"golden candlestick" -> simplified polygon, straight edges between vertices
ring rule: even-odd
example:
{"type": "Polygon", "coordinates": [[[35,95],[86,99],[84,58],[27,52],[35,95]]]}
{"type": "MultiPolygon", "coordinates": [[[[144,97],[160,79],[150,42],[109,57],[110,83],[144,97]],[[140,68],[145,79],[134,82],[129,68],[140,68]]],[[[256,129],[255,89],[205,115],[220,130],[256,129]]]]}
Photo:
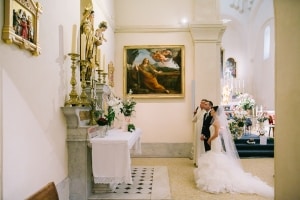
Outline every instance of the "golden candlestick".
{"type": "Polygon", "coordinates": [[[98,82],[101,83],[102,83],[102,80],[101,75],[103,72],[103,70],[101,69],[96,69],[96,70],[98,74],[98,82]]]}
{"type": "Polygon", "coordinates": [[[92,99],[91,102],[90,118],[89,126],[90,125],[97,125],[97,124],[95,116],[97,104],[96,99],[92,99]]]}
{"type": "Polygon", "coordinates": [[[82,67],[81,72],[81,87],[82,89],[80,97],[80,103],[82,106],[86,106],[90,105],[90,103],[88,99],[88,95],[86,94],[86,90],[85,92],[87,86],[86,79],[87,66],[88,62],[84,60],[80,60],[81,66],[82,67]]]}
{"type": "Polygon", "coordinates": [[[108,73],[103,72],[101,73],[103,82],[101,83],[106,84],[106,77],[108,73]]]}
{"type": "Polygon", "coordinates": [[[79,56],[79,54],[73,53],[72,53],[67,54],[71,57],[72,63],[71,67],[72,71],[72,74],[70,82],[71,86],[72,84],[72,89],[69,95],[70,97],[70,99],[69,100],[65,102],[65,106],[76,106],[80,104],[79,100],[78,99],[78,95],[76,91],[76,83],[77,85],[76,76],[77,59],[79,56]]]}

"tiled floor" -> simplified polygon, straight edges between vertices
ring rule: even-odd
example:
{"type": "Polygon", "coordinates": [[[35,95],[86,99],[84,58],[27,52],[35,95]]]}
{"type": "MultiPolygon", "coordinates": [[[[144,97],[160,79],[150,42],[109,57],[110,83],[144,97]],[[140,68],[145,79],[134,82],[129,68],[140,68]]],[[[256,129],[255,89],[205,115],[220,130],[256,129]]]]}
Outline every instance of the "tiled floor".
{"type": "MultiPolygon", "coordinates": [[[[91,199],[116,200],[147,200],[190,200],[267,200],[268,198],[256,195],[246,194],[232,194],[228,193],[222,194],[213,194],[202,191],[197,188],[196,189],[193,172],[194,168],[193,161],[187,158],[132,158],[133,169],[136,167],[143,168],[147,168],[147,181],[142,181],[143,184],[142,189],[137,189],[134,183],[129,190],[125,194],[123,186],[120,187],[119,193],[110,193],[94,195],[91,199]],[[150,192],[151,174],[154,167],[154,170],[151,195],[146,192],[150,192]],[[136,193],[140,191],[142,193],[136,193]]],[[[274,186],[274,158],[252,158],[250,159],[241,159],[242,166],[246,172],[250,172],[269,184],[269,185],[274,186]]],[[[144,176],[139,171],[138,176],[144,176]]],[[[136,185],[140,184],[137,181],[136,185]]]]}
{"type": "Polygon", "coordinates": [[[118,200],[149,200],[171,200],[168,171],[167,167],[163,166],[138,166],[132,165],[132,172],[133,184],[120,184],[115,188],[114,192],[102,194],[95,194],[89,199],[118,200]]]}
{"type": "Polygon", "coordinates": [[[133,184],[128,184],[122,183],[124,184],[119,184],[114,191],[114,193],[121,194],[150,194],[152,193],[152,189],[154,172],[154,167],[139,167],[133,166],[131,172],[132,170],[132,176],[133,184]]]}

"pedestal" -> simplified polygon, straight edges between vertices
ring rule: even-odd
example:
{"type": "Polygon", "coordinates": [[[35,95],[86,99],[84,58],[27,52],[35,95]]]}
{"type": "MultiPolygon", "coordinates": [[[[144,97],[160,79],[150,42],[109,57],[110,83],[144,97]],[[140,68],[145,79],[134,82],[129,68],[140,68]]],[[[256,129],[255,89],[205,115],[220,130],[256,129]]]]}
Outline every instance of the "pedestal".
{"type": "MultiPolygon", "coordinates": [[[[88,130],[91,126],[88,126],[89,120],[90,122],[89,108],[83,107],[63,107],[62,110],[66,118],[67,126],[67,134],[68,158],[68,172],[70,181],[69,196],[69,200],[87,200],[92,193],[92,188],[93,184],[92,175],[91,150],[88,146],[89,141],[87,136],[88,130]]],[[[109,184],[103,185],[105,190],[109,189],[109,184]]]]}

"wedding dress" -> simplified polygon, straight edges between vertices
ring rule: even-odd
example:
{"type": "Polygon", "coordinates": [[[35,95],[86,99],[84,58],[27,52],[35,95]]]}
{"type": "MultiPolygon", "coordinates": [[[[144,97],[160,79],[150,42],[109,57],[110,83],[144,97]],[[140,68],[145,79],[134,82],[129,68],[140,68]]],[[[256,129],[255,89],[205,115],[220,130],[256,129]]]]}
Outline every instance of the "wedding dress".
{"type": "MultiPolygon", "coordinates": [[[[201,155],[201,156],[198,160],[198,168],[194,170],[195,179],[197,187],[207,192],[212,193],[243,193],[256,194],[272,198],[274,197],[274,189],[261,180],[257,177],[245,172],[242,168],[239,162],[239,158],[234,158],[234,156],[229,156],[225,150],[223,150],[226,145],[225,139],[226,132],[224,129],[220,129],[220,134],[216,138],[211,141],[211,150],[201,155]]],[[[216,134],[213,125],[210,125],[210,131],[211,135],[216,134]]]]}

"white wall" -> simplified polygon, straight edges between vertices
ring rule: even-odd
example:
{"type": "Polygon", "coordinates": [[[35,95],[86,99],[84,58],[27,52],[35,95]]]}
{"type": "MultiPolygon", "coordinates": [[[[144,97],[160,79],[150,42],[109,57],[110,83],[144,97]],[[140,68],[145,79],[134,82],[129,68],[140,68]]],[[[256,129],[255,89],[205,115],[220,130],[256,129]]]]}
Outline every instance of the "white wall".
{"type": "Polygon", "coordinates": [[[185,65],[186,69],[185,74],[185,98],[181,99],[137,99],[136,115],[133,119],[135,124],[143,129],[142,142],[175,143],[190,142],[192,129],[191,128],[191,88],[193,71],[192,70],[192,54],[193,56],[191,40],[189,33],[182,32],[184,33],[170,33],[166,34],[162,33],[116,33],[116,66],[117,68],[115,74],[116,84],[115,88],[116,92],[119,96],[123,96],[123,46],[142,45],[147,45],[151,44],[160,45],[185,45],[185,50],[186,60],[185,65]]]}
{"type": "Polygon", "coordinates": [[[149,2],[149,1],[128,0],[128,1],[117,0],[115,4],[116,8],[116,47],[115,59],[117,68],[115,73],[116,83],[115,91],[119,96],[123,95],[123,46],[146,45],[185,45],[185,97],[181,99],[137,99],[136,117],[133,119],[135,124],[143,129],[142,143],[180,143],[191,142],[192,138],[192,124],[191,120],[193,107],[192,102],[192,89],[193,71],[194,49],[191,36],[186,27],[180,24],[181,18],[191,19],[192,9],[192,1],[179,0],[173,1],[174,0],[161,1],[157,0],[149,2]],[[173,32],[164,32],[168,28],[173,28],[177,30],[173,32]],[[144,31],[143,28],[153,29],[144,31]],[[130,31],[123,31],[130,29],[130,31]]]}
{"type": "MultiPolygon", "coordinates": [[[[3,174],[2,178],[3,184],[3,193],[1,199],[11,200],[18,199],[23,199],[39,189],[50,181],[54,181],[56,184],[67,178],[68,174],[67,168],[66,127],[65,120],[60,108],[64,104],[65,96],[68,92],[67,84],[69,85],[68,77],[70,73],[70,60],[67,55],[71,50],[71,46],[72,24],[79,22],[79,2],[69,1],[39,1],[43,7],[43,13],[40,17],[40,27],[39,34],[41,50],[41,55],[37,57],[32,56],[28,51],[20,49],[15,45],[4,44],[2,40],[0,42],[0,54],[2,78],[0,82],[2,87],[1,118],[2,125],[1,132],[3,136],[3,146],[2,150],[3,156],[3,174]],[[66,8],[72,6],[72,12],[67,12],[66,8]]],[[[3,15],[1,15],[0,20],[1,28],[3,23],[3,15]]],[[[2,2],[0,5],[1,14],[4,9],[2,2]]]]}

